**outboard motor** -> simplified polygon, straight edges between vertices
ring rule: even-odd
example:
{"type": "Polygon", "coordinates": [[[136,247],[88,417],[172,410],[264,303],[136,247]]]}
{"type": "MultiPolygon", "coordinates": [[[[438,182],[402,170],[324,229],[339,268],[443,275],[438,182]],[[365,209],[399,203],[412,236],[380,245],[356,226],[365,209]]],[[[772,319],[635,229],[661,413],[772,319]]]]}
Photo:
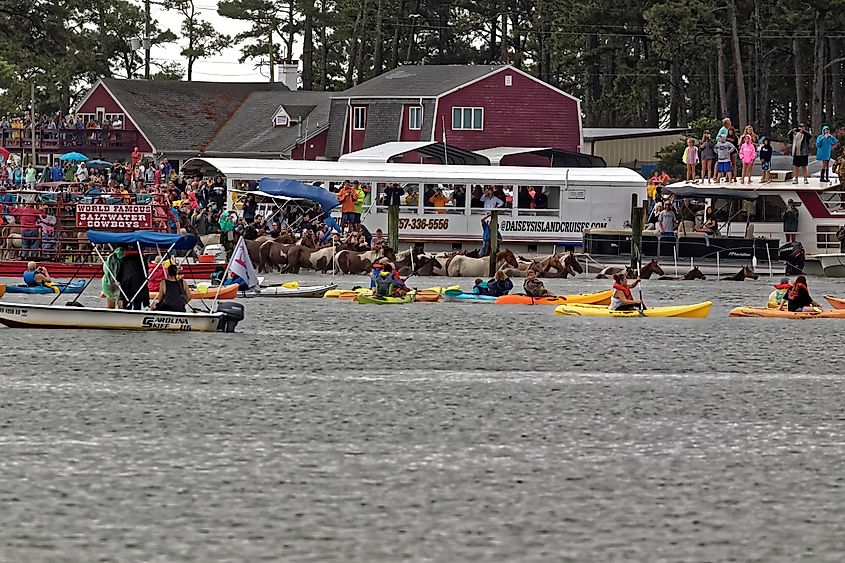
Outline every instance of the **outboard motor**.
{"type": "Polygon", "coordinates": [[[804,273],[805,259],[805,251],[801,242],[788,242],[779,248],[778,259],[786,264],[786,275],[799,275],[804,273]]]}
{"type": "Polygon", "coordinates": [[[245,316],[244,311],[244,307],[242,304],[235,302],[220,302],[217,307],[217,312],[224,313],[217,330],[229,333],[234,332],[238,323],[243,320],[245,316]]]}

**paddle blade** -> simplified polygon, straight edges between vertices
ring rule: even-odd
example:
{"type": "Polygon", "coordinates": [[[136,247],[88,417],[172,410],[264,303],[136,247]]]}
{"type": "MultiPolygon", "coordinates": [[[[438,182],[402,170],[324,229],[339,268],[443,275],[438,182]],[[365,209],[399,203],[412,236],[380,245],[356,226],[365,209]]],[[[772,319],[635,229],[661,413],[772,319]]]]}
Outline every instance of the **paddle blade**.
{"type": "Polygon", "coordinates": [[[299,285],[298,281],[292,281],[281,284],[283,287],[289,289],[296,289],[300,286],[299,285]]]}

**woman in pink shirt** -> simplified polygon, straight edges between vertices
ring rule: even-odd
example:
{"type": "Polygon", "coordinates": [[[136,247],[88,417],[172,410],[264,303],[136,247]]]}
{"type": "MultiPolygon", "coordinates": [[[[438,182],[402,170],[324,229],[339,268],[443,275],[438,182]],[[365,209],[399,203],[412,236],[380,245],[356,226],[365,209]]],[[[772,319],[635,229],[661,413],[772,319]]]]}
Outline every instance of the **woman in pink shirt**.
{"type": "Polygon", "coordinates": [[[745,134],[742,138],[739,151],[739,156],[743,165],[741,183],[745,184],[745,179],[747,178],[750,185],[752,182],[752,176],[753,164],[756,159],[757,154],[757,150],[753,142],[753,137],[749,134],[745,134]]]}

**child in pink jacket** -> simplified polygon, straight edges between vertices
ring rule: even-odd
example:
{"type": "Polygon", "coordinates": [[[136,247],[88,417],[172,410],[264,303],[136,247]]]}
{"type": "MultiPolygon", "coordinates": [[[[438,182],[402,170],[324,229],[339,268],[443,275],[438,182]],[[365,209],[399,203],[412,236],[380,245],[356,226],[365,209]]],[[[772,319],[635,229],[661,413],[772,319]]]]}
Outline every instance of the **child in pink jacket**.
{"type": "Polygon", "coordinates": [[[757,150],[753,142],[751,135],[744,135],[741,141],[739,152],[739,156],[743,164],[742,172],[741,183],[745,184],[745,179],[747,178],[750,185],[752,182],[752,173],[754,161],[756,160],[757,154],[757,150]]]}

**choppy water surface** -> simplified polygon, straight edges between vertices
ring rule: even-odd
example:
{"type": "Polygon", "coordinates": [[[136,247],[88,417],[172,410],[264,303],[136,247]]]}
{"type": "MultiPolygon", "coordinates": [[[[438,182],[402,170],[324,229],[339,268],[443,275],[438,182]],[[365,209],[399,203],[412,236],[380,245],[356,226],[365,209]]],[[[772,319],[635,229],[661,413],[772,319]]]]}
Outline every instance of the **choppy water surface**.
{"type": "MultiPolygon", "coordinates": [[[[383,308],[329,300],[248,300],[246,320],[233,335],[0,330],[3,361],[0,449],[0,560],[263,560],[320,561],[426,560],[593,561],[841,561],[845,550],[845,363],[841,345],[845,320],[793,321],[725,318],[731,306],[765,302],[770,280],[754,282],[646,282],[645,297],[649,302],[718,300],[709,320],[556,318],[550,308],[436,303],[383,308]]],[[[606,280],[556,280],[548,285],[563,293],[606,288],[606,280]]],[[[845,282],[813,279],[812,294],[845,294],[845,282]]],[[[346,288],[362,279],[340,278],[346,288]]]]}

